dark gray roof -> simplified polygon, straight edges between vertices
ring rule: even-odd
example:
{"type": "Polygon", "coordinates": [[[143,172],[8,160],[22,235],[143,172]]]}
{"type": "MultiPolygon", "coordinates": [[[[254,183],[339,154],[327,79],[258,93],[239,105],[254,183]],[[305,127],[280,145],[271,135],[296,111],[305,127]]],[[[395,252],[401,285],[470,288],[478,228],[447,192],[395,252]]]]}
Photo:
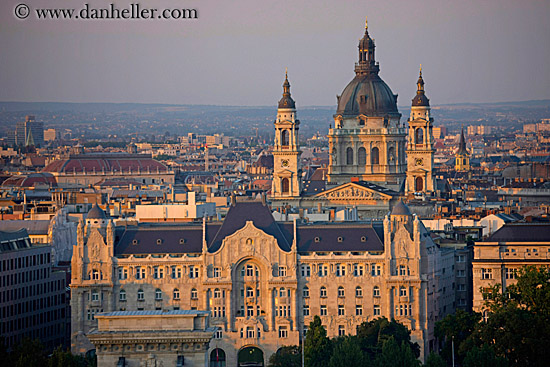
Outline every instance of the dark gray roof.
{"type": "Polygon", "coordinates": [[[393,208],[391,212],[391,215],[405,215],[409,216],[412,215],[407,205],[406,206],[402,200],[399,200],[398,202],[393,208]]]}
{"type": "Polygon", "coordinates": [[[326,251],[384,251],[383,236],[383,229],[381,223],[371,224],[348,224],[342,223],[336,224],[327,223],[320,225],[310,225],[298,227],[297,233],[298,237],[298,251],[303,252],[326,251]]]}
{"type": "Polygon", "coordinates": [[[247,221],[252,221],[255,227],[276,238],[280,248],[284,251],[290,251],[291,238],[286,237],[280,226],[276,223],[268,206],[255,201],[249,202],[238,202],[230,208],[221,227],[209,244],[209,252],[214,252],[219,249],[224,238],[234,233],[245,226],[247,221]]]}
{"type": "Polygon", "coordinates": [[[198,253],[202,252],[202,224],[182,225],[169,225],[157,224],[155,225],[143,225],[132,227],[128,227],[121,235],[115,249],[115,255],[146,254],[162,254],[171,253],[175,254],[190,253],[198,253]]]}
{"type": "Polygon", "coordinates": [[[11,232],[16,231],[22,229],[26,229],[29,235],[43,235],[47,234],[50,222],[49,220],[2,220],[0,223],[0,231],[6,231],[11,232]]]}
{"type": "Polygon", "coordinates": [[[550,242],[550,223],[510,223],[506,224],[490,236],[483,242],[550,242]]]}
{"type": "Polygon", "coordinates": [[[87,219],[106,219],[106,215],[104,211],[96,204],[94,204],[92,208],[88,213],[87,215],[87,219]]]}

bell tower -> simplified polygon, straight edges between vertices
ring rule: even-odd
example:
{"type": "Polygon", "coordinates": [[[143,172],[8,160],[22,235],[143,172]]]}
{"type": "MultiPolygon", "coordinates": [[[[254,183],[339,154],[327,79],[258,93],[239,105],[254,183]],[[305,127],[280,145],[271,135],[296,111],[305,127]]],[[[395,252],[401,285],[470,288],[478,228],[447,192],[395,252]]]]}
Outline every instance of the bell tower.
{"type": "Polygon", "coordinates": [[[459,142],[459,146],[457,151],[455,155],[456,156],[455,165],[455,170],[458,172],[465,172],[470,170],[469,153],[467,149],[466,150],[466,145],[463,127],[462,129],[459,142]]]}
{"type": "Polygon", "coordinates": [[[300,159],[301,153],[299,149],[299,134],[298,136],[300,122],[296,118],[296,110],[295,103],[290,94],[290,85],[287,72],[285,72],[285,80],[283,84],[283,95],[278,105],[277,117],[274,123],[275,127],[275,140],[273,153],[274,159],[274,167],[272,189],[272,194],[271,198],[276,200],[299,197],[302,189],[300,159]]]}
{"type": "Polygon", "coordinates": [[[417,83],[417,92],[412,101],[410,117],[408,120],[409,128],[407,151],[407,170],[405,190],[406,193],[419,193],[430,194],[434,192],[434,186],[433,165],[434,159],[433,136],[432,132],[433,126],[433,119],[430,115],[430,109],[429,100],[425,94],[422,73],[422,67],[420,67],[419,77],[417,83]]]}

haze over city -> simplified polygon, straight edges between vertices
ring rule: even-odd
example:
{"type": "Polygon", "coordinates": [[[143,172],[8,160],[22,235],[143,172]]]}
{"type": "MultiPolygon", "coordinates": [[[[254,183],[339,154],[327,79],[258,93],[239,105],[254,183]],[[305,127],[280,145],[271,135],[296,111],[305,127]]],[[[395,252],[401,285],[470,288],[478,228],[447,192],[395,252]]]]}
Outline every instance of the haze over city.
{"type": "MultiPolygon", "coordinates": [[[[546,1],[435,1],[325,1],[321,2],[289,1],[266,2],[250,1],[141,1],[140,6],[147,7],[195,8],[199,19],[143,20],[38,20],[33,15],[21,21],[14,16],[15,0],[0,3],[0,45],[4,51],[0,56],[0,101],[111,102],[241,105],[273,105],[278,98],[285,67],[288,67],[294,94],[298,105],[334,105],[345,84],[352,76],[357,50],[355,41],[362,35],[361,26],[368,15],[370,33],[377,42],[377,58],[381,66],[381,75],[399,96],[398,105],[408,105],[415,92],[414,85],[419,65],[423,65],[427,85],[433,105],[469,102],[499,102],[550,98],[550,71],[546,66],[550,56],[550,3],[546,1]]],[[[84,1],[45,1],[28,0],[29,7],[83,7],[84,1]]],[[[93,7],[106,7],[110,1],[87,1],[93,7]]],[[[130,5],[129,0],[115,2],[121,8],[130,5]]]]}

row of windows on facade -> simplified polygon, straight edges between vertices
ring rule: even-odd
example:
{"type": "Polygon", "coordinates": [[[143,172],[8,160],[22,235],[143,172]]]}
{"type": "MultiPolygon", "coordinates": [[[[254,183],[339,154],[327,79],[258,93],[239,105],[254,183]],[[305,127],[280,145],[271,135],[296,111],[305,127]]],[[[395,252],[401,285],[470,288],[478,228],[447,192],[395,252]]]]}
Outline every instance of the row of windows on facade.
{"type": "Polygon", "coordinates": [[[9,347],[20,344],[23,338],[29,338],[33,340],[40,339],[41,343],[48,349],[56,347],[63,344],[64,326],[64,322],[60,323],[54,324],[47,326],[42,326],[32,329],[22,330],[24,329],[14,329],[14,331],[20,331],[12,335],[3,335],[4,346],[9,347]]]}
{"type": "MultiPolygon", "coordinates": [[[[357,161],[357,165],[367,165],[367,156],[365,147],[360,147],[357,151],[357,155],[356,160],[354,160],[354,150],[351,146],[346,149],[346,165],[354,165],[354,161],[357,161]]],[[[380,157],[379,148],[375,147],[371,149],[370,158],[370,165],[376,165],[380,164],[380,157]]],[[[395,163],[395,150],[393,146],[388,149],[388,163],[395,163]]]]}
{"type": "MultiPolygon", "coordinates": [[[[330,265],[322,264],[318,266],[317,276],[322,277],[328,276],[330,268],[337,277],[346,276],[349,267],[352,271],[353,276],[363,276],[367,273],[369,265],[357,264],[348,265],[344,264],[340,264],[330,265]]],[[[240,273],[242,277],[249,276],[259,276],[259,269],[255,266],[247,265],[242,267],[240,273]]],[[[133,268],[134,270],[134,276],[136,280],[147,279],[146,267],[137,266],[133,268]]],[[[169,269],[172,279],[180,279],[184,273],[182,267],[172,265],[169,269]]],[[[152,271],[153,279],[164,279],[165,267],[161,266],[153,266],[152,271]]],[[[119,280],[125,280],[129,278],[130,270],[128,267],[118,267],[118,276],[119,280]]],[[[379,264],[370,264],[371,276],[381,276],[383,267],[379,264]]],[[[310,277],[312,273],[311,265],[301,265],[301,277],[310,277]]],[[[189,270],[188,277],[194,279],[199,278],[199,268],[196,266],[189,266],[189,270]]],[[[101,271],[95,269],[90,272],[90,279],[95,280],[99,280],[103,279],[103,275],[101,271]]],[[[410,275],[410,269],[402,265],[396,270],[395,275],[410,275]]],[[[286,266],[278,266],[276,275],[282,277],[286,277],[288,273],[286,266]]],[[[221,268],[214,267],[211,274],[213,278],[217,278],[221,277],[221,268]]]]}
{"type": "Polygon", "coordinates": [[[41,254],[30,255],[17,257],[18,258],[7,259],[0,261],[0,272],[2,272],[20,269],[27,268],[31,266],[44,265],[50,264],[51,260],[51,253],[43,253],[41,254]]]}
{"type": "Polygon", "coordinates": [[[37,299],[20,302],[9,305],[4,306],[0,308],[0,315],[2,318],[9,317],[16,315],[20,315],[29,312],[35,312],[52,307],[56,307],[60,305],[63,307],[66,306],[65,298],[65,294],[57,294],[44,297],[37,299]]]}
{"type": "Polygon", "coordinates": [[[23,312],[15,313],[11,309],[11,314],[10,316],[9,306],[7,312],[3,311],[2,322],[0,325],[0,334],[4,335],[11,333],[22,333],[20,332],[28,333],[32,329],[38,329],[44,324],[54,322],[63,325],[65,322],[65,308],[60,308],[42,312],[36,312],[38,310],[27,310],[35,313],[25,316],[23,312]]]}
{"type": "MultiPolygon", "coordinates": [[[[504,272],[505,279],[515,279],[517,274],[517,269],[505,267],[504,272]]],[[[492,268],[482,268],[481,271],[481,279],[493,279],[493,273],[492,268]]]]}
{"type": "MultiPolygon", "coordinates": [[[[28,285],[24,285],[32,281],[40,279],[29,275],[29,280],[24,280],[28,277],[23,275],[26,273],[12,274],[13,275],[21,275],[20,279],[15,279],[14,283],[6,281],[7,284],[2,286],[3,291],[0,291],[0,303],[21,299],[33,296],[38,296],[61,290],[63,286],[62,280],[52,281],[46,281],[38,284],[28,285]],[[23,284],[23,286],[6,290],[7,287],[16,284],[23,284]]],[[[9,278],[11,276],[5,276],[9,278]]],[[[1,282],[3,285],[4,281],[1,282]]]]}

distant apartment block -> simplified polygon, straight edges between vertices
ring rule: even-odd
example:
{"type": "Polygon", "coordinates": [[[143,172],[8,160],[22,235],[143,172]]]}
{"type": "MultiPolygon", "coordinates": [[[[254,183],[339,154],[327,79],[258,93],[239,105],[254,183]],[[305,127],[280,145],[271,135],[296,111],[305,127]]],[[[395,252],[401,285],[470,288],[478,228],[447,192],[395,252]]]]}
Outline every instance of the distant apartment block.
{"type": "Polygon", "coordinates": [[[67,314],[66,283],[65,272],[53,271],[51,257],[51,249],[50,245],[38,246],[31,245],[31,241],[25,229],[14,232],[0,232],[0,337],[8,348],[18,344],[24,336],[33,339],[39,338],[46,347],[51,350],[60,345],[67,345],[65,336],[67,332],[67,314]]]}
{"type": "Polygon", "coordinates": [[[526,133],[548,132],[550,132],[550,119],[542,119],[540,123],[524,124],[523,127],[523,132],[526,133]]]}
{"type": "Polygon", "coordinates": [[[39,147],[44,145],[44,126],[43,122],[37,121],[35,120],[35,116],[27,115],[25,121],[18,122],[16,125],[13,144],[16,146],[35,146],[39,147]]]}
{"type": "Polygon", "coordinates": [[[491,134],[492,132],[492,128],[491,126],[479,125],[472,125],[467,127],[467,134],[470,135],[484,135],[491,134]]]}
{"type": "Polygon", "coordinates": [[[439,126],[437,127],[433,127],[432,132],[435,139],[444,139],[447,134],[447,128],[443,126],[439,126]]]}

